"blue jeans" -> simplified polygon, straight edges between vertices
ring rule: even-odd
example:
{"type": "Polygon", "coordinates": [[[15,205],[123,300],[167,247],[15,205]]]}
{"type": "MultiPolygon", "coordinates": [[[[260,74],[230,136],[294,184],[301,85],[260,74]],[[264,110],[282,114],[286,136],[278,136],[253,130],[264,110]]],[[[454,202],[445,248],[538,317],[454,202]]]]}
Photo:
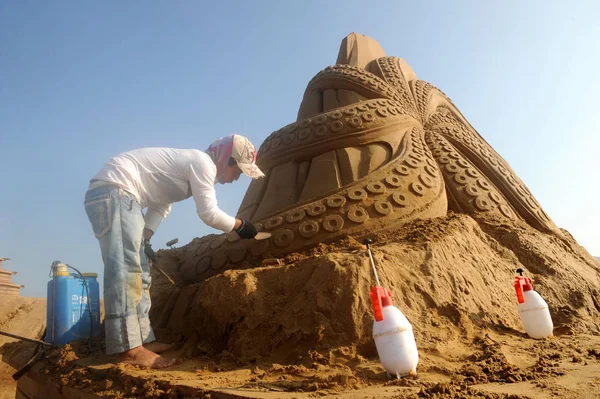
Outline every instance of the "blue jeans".
{"type": "Polygon", "coordinates": [[[104,297],[105,319],[106,353],[111,354],[123,352],[156,340],[148,319],[151,305],[149,290],[151,282],[148,260],[143,251],[143,231],[145,224],[142,208],[133,195],[116,186],[106,185],[89,190],[85,197],[85,209],[97,239],[99,240],[104,267],[104,297]]]}

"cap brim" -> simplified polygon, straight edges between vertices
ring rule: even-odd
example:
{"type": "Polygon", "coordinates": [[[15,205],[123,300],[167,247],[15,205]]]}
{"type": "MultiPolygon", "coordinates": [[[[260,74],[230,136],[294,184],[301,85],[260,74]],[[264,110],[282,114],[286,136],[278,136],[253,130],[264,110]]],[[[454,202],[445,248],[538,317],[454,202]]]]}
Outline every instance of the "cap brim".
{"type": "Polygon", "coordinates": [[[254,163],[250,164],[246,163],[242,163],[238,162],[237,164],[244,174],[253,179],[261,178],[265,176],[263,172],[254,163]]]}

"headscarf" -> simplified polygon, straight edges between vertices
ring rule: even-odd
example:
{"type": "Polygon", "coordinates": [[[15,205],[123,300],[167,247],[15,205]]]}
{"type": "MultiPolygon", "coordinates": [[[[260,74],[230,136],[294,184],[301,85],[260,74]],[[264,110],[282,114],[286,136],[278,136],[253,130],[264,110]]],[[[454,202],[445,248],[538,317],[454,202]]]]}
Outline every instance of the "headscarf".
{"type": "Polygon", "coordinates": [[[213,142],[206,151],[211,157],[217,168],[217,180],[222,184],[222,179],[229,162],[229,158],[234,158],[242,172],[253,179],[264,177],[263,173],[256,165],[256,150],[254,146],[247,138],[236,134],[232,134],[221,138],[213,142]]]}

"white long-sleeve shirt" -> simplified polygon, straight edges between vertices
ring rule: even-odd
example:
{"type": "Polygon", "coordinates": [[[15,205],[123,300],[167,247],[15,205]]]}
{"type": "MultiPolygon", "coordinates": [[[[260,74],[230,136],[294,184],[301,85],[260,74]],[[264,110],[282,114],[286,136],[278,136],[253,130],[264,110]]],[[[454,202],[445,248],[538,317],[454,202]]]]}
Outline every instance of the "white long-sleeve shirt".
{"type": "Polygon", "coordinates": [[[232,231],[235,223],[235,218],[220,210],[217,204],[215,189],[217,170],[216,166],[208,154],[196,149],[144,148],[120,154],[110,159],[98,173],[92,178],[92,187],[98,181],[114,184],[133,194],[143,208],[148,208],[145,217],[145,227],[155,232],[162,221],[170,212],[172,203],[186,199],[193,195],[199,217],[205,224],[221,231],[228,232],[232,231]]]}

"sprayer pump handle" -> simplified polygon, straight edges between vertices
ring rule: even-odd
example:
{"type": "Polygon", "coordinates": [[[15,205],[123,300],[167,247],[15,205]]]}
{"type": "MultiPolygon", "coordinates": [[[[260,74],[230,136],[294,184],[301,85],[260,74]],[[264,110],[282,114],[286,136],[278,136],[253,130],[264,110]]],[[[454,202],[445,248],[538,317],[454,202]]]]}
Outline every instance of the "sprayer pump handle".
{"type": "Polygon", "coordinates": [[[371,238],[367,238],[363,240],[363,244],[368,245],[373,243],[373,240],[371,238]]]}
{"type": "Polygon", "coordinates": [[[524,269],[520,268],[519,268],[515,271],[521,275],[519,276],[523,276],[524,269]]]}

